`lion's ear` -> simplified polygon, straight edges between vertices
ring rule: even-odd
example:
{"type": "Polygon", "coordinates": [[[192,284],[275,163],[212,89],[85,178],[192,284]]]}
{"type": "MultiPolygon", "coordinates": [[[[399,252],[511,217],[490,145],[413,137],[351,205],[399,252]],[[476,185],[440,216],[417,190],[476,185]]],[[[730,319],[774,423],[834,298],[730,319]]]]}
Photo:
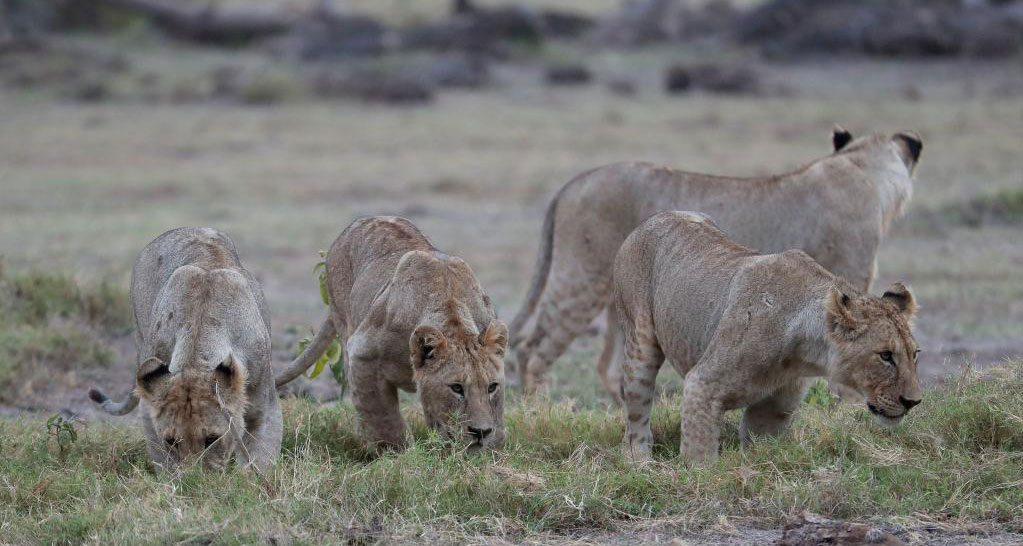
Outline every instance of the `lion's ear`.
{"type": "Polygon", "coordinates": [[[496,320],[489,324],[487,328],[480,335],[480,342],[487,350],[499,356],[503,356],[506,350],[508,341],[508,328],[503,322],[496,320]]]}
{"type": "Polygon", "coordinates": [[[170,380],[171,374],[167,364],[157,357],[149,357],[137,368],[136,382],[140,395],[149,398],[155,397],[157,392],[170,380]]]}
{"type": "Polygon", "coordinates": [[[896,282],[889,287],[883,294],[882,298],[887,301],[895,305],[907,319],[911,319],[916,313],[917,307],[914,297],[908,288],[902,282],[896,282]]]}
{"type": "Polygon", "coordinates": [[[851,298],[836,287],[832,287],[826,297],[825,304],[827,325],[830,334],[840,336],[851,332],[857,330],[857,321],[853,316],[851,310],[853,303],[851,298]]]}
{"type": "Polygon", "coordinates": [[[893,135],[892,140],[899,146],[903,160],[907,167],[911,172],[919,160],[922,149],[922,140],[919,134],[914,131],[905,131],[893,135]]]}
{"type": "Polygon", "coordinates": [[[447,341],[444,335],[435,327],[427,325],[423,325],[416,328],[409,340],[409,345],[411,356],[411,362],[414,368],[421,368],[436,361],[443,353],[447,347],[447,341]]]}
{"type": "Polygon", "coordinates": [[[834,127],[832,140],[834,148],[834,152],[837,152],[843,149],[847,144],[853,140],[852,134],[847,130],[836,124],[834,127]]]}
{"type": "Polygon", "coordinates": [[[214,372],[217,381],[221,384],[227,387],[229,392],[233,394],[238,394],[243,393],[247,377],[247,369],[233,354],[229,354],[225,360],[217,366],[214,372]]]}

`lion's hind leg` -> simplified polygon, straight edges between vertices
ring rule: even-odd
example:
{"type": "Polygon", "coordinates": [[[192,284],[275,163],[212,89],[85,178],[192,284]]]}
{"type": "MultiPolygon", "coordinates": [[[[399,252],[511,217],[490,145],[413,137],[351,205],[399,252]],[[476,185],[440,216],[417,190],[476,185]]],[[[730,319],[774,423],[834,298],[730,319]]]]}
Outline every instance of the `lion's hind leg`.
{"type": "Polygon", "coordinates": [[[623,445],[625,455],[633,460],[651,460],[653,439],[650,423],[650,418],[655,392],[655,383],[658,372],[665,359],[664,354],[656,339],[652,321],[648,319],[626,320],[622,322],[625,341],[625,359],[622,365],[621,393],[627,424],[623,445]]]}
{"type": "Polygon", "coordinates": [[[622,388],[623,348],[623,335],[617,317],[614,304],[607,307],[605,339],[605,345],[603,351],[598,360],[598,373],[606,391],[617,405],[622,406],[623,402],[621,392],[622,388]]]}
{"type": "Polygon", "coordinates": [[[581,334],[607,304],[610,288],[610,278],[582,273],[570,276],[572,283],[562,277],[553,277],[550,281],[552,285],[545,293],[538,305],[536,321],[524,342],[516,349],[521,384],[526,394],[545,388],[548,372],[554,361],[562,355],[574,339],[581,334]]]}

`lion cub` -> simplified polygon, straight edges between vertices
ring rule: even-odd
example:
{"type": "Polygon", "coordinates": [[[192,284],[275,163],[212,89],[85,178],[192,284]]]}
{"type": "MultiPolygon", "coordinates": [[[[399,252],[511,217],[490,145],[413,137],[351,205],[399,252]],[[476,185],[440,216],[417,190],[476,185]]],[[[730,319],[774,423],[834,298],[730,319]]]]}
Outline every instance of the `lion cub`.
{"type": "Polygon", "coordinates": [[[221,467],[234,455],[241,463],[261,469],[271,466],[281,447],[282,419],[270,363],[270,319],[261,286],[240,263],[232,240],[225,234],[212,228],[180,228],[163,233],[144,248],[134,264],[130,294],[136,323],[135,339],[139,362],[135,379],[135,388],[128,400],[117,404],[93,388],[89,396],[107,412],[118,416],[131,412],[142,398],[144,412],[142,418],[148,452],[153,462],[171,468],[188,459],[199,457],[207,467],[221,467]]]}
{"type": "Polygon", "coordinates": [[[335,337],[340,336],[360,434],[375,448],[400,448],[406,445],[406,428],[399,408],[398,389],[418,393],[428,424],[451,440],[467,447],[470,451],[501,446],[505,439],[503,416],[503,358],[509,334],[465,261],[439,252],[410,221],[395,217],[370,217],[357,220],[335,240],[326,258],[330,312],[311,344],[277,380],[279,387],[294,379],[320,357],[335,337]]]}
{"type": "Polygon", "coordinates": [[[657,372],[666,357],[684,378],[681,454],[696,462],[717,458],[721,421],[726,410],[746,407],[739,431],[744,446],[756,435],[778,433],[787,426],[805,391],[807,377],[824,376],[863,395],[871,412],[883,423],[895,424],[922,399],[916,370],[917,345],[908,325],[915,312],[914,296],[898,282],[879,298],[858,292],[798,249],[764,256],[732,241],[706,217],[697,213],[672,211],[656,214],[639,226],[622,244],[613,267],[615,303],[624,328],[626,353],[622,391],[627,418],[624,448],[635,459],[650,458],[652,437],[649,420],[657,372]]]}

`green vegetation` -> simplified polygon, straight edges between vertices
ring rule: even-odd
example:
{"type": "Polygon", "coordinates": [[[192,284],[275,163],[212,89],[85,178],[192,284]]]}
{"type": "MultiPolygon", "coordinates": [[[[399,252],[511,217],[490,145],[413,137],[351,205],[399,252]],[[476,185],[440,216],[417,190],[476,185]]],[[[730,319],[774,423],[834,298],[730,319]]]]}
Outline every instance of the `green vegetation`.
{"type": "Polygon", "coordinates": [[[9,522],[4,538],[15,543],[123,542],[142,537],[160,543],[183,541],[224,544],[275,541],[372,543],[383,534],[432,542],[494,537],[521,539],[538,534],[623,529],[635,518],[656,518],[684,528],[720,524],[720,515],[776,526],[784,515],[805,509],[842,518],[882,516],[894,524],[925,512],[953,524],[983,521],[1005,530],[1023,530],[1023,364],[1015,363],[981,376],[967,376],[945,389],[926,392],[924,404],[896,429],[880,427],[861,407],[808,403],[785,438],[763,440],[747,451],[739,450],[734,425],[724,438],[721,461],[705,470],[691,467],[678,457],[678,397],[662,398],[654,411],[657,462],[635,468],[618,454],[623,420],[614,412],[573,410],[569,405],[537,401],[513,404],[508,415],[510,441],[503,451],[473,457],[455,452],[426,429],[420,415],[409,414],[416,443],[406,452],[367,457],[353,433],[354,415],[351,406],[319,407],[297,398],[286,402],[284,454],[276,470],[265,476],[237,470],[210,474],[197,467],[162,476],[148,468],[141,434],[135,427],[97,423],[78,429],[78,440],[57,446],[40,420],[0,421],[4,457],[0,459],[0,520],[9,522]]]}
{"type": "MultiPolygon", "coordinates": [[[[344,361],[339,340],[335,337],[322,355],[318,358],[308,376],[311,379],[316,378],[326,366],[330,368],[332,376],[341,387],[342,396],[347,389],[347,380],[344,371],[344,361]]],[[[317,277],[321,299],[324,305],[329,307],[330,303],[326,269],[326,257],[328,252],[324,250],[319,250],[320,260],[314,266],[312,271],[317,277]]],[[[310,338],[304,338],[299,341],[297,354],[301,354],[310,342],[310,338]]]]}
{"type": "Polygon", "coordinates": [[[978,227],[988,224],[1023,224],[1023,188],[1004,189],[975,197],[963,203],[946,206],[943,211],[951,221],[973,227],[978,227]]]}
{"type": "Polygon", "coordinates": [[[115,355],[108,342],[111,336],[122,335],[130,330],[130,304],[127,295],[105,283],[86,288],[79,287],[70,276],[37,272],[19,275],[6,275],[0,268],[0,402],[17,394],[10,384],[17,378],[20,383],[35,377],[44,377],[58,370],[65,371],[71,367],[107,366],[115,355]]]}

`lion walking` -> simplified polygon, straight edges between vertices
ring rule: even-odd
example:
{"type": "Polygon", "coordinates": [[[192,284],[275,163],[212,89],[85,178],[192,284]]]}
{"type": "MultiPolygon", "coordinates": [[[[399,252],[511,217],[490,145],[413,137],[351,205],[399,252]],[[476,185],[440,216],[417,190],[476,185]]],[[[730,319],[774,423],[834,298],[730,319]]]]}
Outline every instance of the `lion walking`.
{"type": "Polygon", "coordinates": [[[552,201],[546,215],[537,263],[526,300],[510,326],[518,379],[527,393],[542,387],[550,366],[601,311],[608,309],[608,326],[598,368],[607,391],[620,401],[620,365],[614,365],[622,353],[622,337],[613,311],[608,308],[612,290],[611,273],[615,253],[632,230],[651,215],[664,210],[696,210],[710,215],[734,240],[762,252],[779,252],[792,248],[802,249],[830,271],[844,278],[860,291],[868,289],[875,274],[878,245],[913,193],[912,176],[922,148],[921,137],[910,131],[892,135],[874,134],[854,139],[848,132],[837,127],[833,136],[834,152],[788,174],[758,178],[732,178],[682,172],[645,163],[618,163],[586,172],[566,184],[552,201]]]}

